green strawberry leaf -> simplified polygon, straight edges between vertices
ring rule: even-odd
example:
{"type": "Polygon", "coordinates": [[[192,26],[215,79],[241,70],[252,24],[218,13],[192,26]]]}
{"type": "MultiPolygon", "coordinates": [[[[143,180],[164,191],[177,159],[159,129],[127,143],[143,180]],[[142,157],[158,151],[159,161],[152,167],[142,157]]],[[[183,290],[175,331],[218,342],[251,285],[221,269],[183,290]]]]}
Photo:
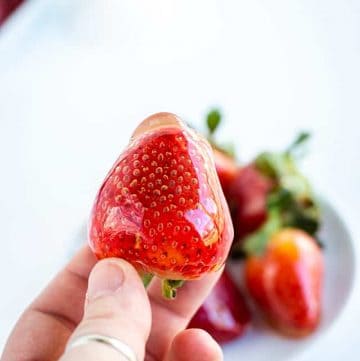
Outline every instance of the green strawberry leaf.
{"type": "Polygon", "coordinates": [[[212,136],[218,127],[221,121],[222,116],[220,110],[215,108],[216,109],[212,109],[207,115],[206,120],[207,126],[209,133],[210,136],[212,136]]]}
{"type": "Polygon", "coordinates": [[[257,231],[251,234],[245,238],[243,245],[243,250],[248,256],[253,255],[262,255],[265,251],[267,245],[272,235],[282,228],[281,218],[278,210],[274,209],[269,211],[267,220],[263,226],[257,231]]]}
{"type": "Polygon", "coordinates": [[[300,133],[299,133],[297,137],[295,139],[286,150],[285,153],[286,154],[294,156],[296,156],[296,154],[299,154],[299,151],[303,150],[304,145],[306,144],[309,139],[310,139],[311,135],[309,132],[304,131],[300,133]]]}
{"type": "Polygon", "coordinates": [[[262,153],[255,159],[254,164],[259,171],[266,176],[272,179],[274,183],[274,187],[272,191],[268,196],[267,203],[268,209],[276,208],[279,210],[283,226],[286,227],[293,227],[301,229],[313,236],[319,228],[321,215],[320,210],[308,179],[302,174],[297,165],[295,155],[299,152],[310,137],[309,132],[301,132],[298,136],[285,152],[281,153],[269,152],[262,153]]]}

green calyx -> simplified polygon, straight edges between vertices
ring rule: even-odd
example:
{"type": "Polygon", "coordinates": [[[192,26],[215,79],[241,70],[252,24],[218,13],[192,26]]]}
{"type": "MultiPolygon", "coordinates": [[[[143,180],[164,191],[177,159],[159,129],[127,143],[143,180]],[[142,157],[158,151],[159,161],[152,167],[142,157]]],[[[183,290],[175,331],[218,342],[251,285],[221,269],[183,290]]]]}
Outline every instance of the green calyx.
{"type": "Polygon", "coordinates": [[[150,273],[145,273],[141,276],[144,287],[147,288],[147,287],[151,281],[153,279],[154,275],[150,273]]]}
{"type": "Polygon", "coordinates": [[[270,193],[268,197],[268,209],[279,209],[283,226],[284,227],[292,227],[301,229],[313,236],[314,236],[318,229],[320,224],[320,210],[310,188],[307,192],[300,195],[280,186],[278,189],[270,193]]]}
{"type": "Polygon", "coordinates": [[[296,138],[292,144],[283,152],[266,152],[262,153],[255,159],[254,164],[259,171],[273,182],[273,187],[271,191],[267,196],[267,220],[260,229],[246,237],[240,250],[247,255],[260,255],[264,252],[271,237],[274,233],[282,228],[289,227],[300,228],[314,237],[320,225],[320,210],[309,182],[299,169],[296,162],[300,154],[304,154],[304,147],[311,135],[306,132],[302,132],[296,138]]]}
{"type": "Polygon", "coordinates": [[[277,209],[280,213],[283,227],[293,227],[302,229],[311,235],[315,234],[319,227],[320,221],[320,210],[308,180],[300,171],[296,163],[299,153],[304,153],[304,147],[311,135],[306,132],[301,132],[285,152],[279,153],[266,152],[261,154],[256,158],[254,163],[257,169],[264,175],[271,179],[274,183],[274,187],[268,198],[268,210],[277,209]]]}
{"type": "Polygon", "coordinates": [[[265,252],[267,245],[273,234],[280,230],[282,226],[280,215],[277,210],[273,210],[268,213],[267,220],[260,229],[246,237],[243,244],[242,249],[247,256],[261,256],[265,252]]]}
{"type": "MultiPolygon", "coordinates": [[[[166,280],[162,280],[162,293],[165,298],[169,299],[173,299],[175,298],[177,293],[177,289],[183,285],[184,281],[180,280],[172,280],[164,279],[166,280]]],[[[145,273],[141,275],[141,278],[145,288],[147,288],[154,276],[153,274],[149,273],[145,273]]]]}
{"type": "Polygon", "coordinates": [[[180,280],[170,280],[166,279],[162,281],[162,292],[164,297],[168,299],[173,299],[175,298],[177,293],[177,289],[183,285],[184,283],[184,281],[180,280]]]}
{"type": "Polygon", "coordinates": [[[302,131],[304,132],[299,133],[293,142],[288,146],[284,152],[264,152],[257,156],[254,162],[257,168],[265,175],[273,179],[281,181],[280,177],[281,178],[288,176],[293,175],[304,178],[300,172],[297,167],[296,160],[300,158],[300,156],[305,154],[306,150],[306,145],[310,137],[310,133],[302,131]]]}

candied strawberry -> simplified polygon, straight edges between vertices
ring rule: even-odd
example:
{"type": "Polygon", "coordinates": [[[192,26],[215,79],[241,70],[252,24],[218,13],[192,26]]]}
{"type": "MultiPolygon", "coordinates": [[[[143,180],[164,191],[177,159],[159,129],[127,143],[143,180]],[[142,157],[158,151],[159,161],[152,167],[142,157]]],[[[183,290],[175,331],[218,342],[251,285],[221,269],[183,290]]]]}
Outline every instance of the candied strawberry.
{"type": "Polygon", "coordinates": [[[200,328],[206,330],[214,339],[220,343],[225,343],[240,337],[243,335],[250,323],[250,314],[242,294],[237,288],[234,282],[225,270],[217,283],[207,298],[189,323],[189,328],[200,328]]]}
{"type": "Polygon", "coordinates": [[[160,113],[147,118],[136,130],[127,148],[120,156],[107,176],[96,198],[92,213],[89,232],[90,244],[97,257],[121,257],[132,263],[140,272],[153,274],[165,280],[185,280],[196,279],[209,272],[219,269],[225,261],[232,241],[233,231],[228,209],[217,177],[210,147],[206,140],[190,129],[174,115],[169,113],[160,113]]]}
{"type": "Polygon", "coordinates": [[[24,0],[0,0],[0,27],[2,24],[8,17],[23,1],[24,0]]]}
{"type": "Polygon", "coordinates": [[[234,226],[236,238],[237,239],[241,238],[250,233],[256,230],[263,224],[267,217],[267,195],[271,188],[271,181],[264,176],[252,165],[249,165],[239,169],[229,187],[228,193],[227,195],[232,212],[234,226]]]}
{"type": "Polygon", "coordinates": [[[223,152],[215,148],[213,148],[216,169],[221,185],[224,192],[225,196],[227,196],[230,185],[234,179],[237,173],[238,168],[236,163],[233,158],[232,158],[223,152]]]}
{"type": "Polygon", "coordinates": [[[263,253],[259,255],[252,255],[246,260],[245,275],[247,287],[251,296],[271,325],[283,333],[292,336],[304,336],[315,330],[319,323],[321,314],[321,302],[323,275],[323,257],[320,249],[313,238],[301,230],[288,228],[276,232],[270,239],[263,253]]]}

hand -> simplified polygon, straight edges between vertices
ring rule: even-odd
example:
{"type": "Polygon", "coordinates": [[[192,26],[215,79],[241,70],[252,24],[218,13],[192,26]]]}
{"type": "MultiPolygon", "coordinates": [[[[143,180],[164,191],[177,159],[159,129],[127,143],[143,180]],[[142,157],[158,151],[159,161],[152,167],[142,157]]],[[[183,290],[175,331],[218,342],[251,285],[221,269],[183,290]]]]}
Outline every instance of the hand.
{"type": "Polygon", "coordinates": [[[110,347],[97,342],[90,342],[85,345],[74,347],[63,354],[67,343],[80,335],[85,335],[94,333],[114,337],[128,344],[136,353],[138,360],[155,361],[222,361],[221,349],[208,333],[198,329],[184,330],[192,316],[215,284],[221,273],[217,272],[206,276],[199,281],[187,282],[179,291],[176,299],[171,301],[164,299],[161,294],[161,286],[159,280],[153,280],[146,291],[135,269],[128,263],[120,259],[106,259],[98,263],[88,247],[84,247],[56,277],[23,314],[14,329],[5,347],[2,361],[16,361],[35,360],[44,361],[55,360],[61,357],[61,361],[95,360],[100,361],[126,361],[119,353],[110,347]]]}

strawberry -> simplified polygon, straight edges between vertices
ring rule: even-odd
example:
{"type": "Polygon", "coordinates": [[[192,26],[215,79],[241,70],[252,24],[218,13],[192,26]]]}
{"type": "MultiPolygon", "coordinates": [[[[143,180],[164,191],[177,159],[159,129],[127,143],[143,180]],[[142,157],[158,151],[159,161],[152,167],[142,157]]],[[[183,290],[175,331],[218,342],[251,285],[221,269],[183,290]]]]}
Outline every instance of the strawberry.
{"type": "Polygon", "coordinates": [[[271,187],[271,183],[269,179],[264,176],[252,165],[248,165],[238,170],[234,178],[229,187],[228,194],[228,198],[233,217],[236,239],[242,238],[243,236],[256,230],[263,224],[267,217],[267,195],[271,187]]]}
{"type": "Polygon", "coordinates": [[[215,165],[218,176],[223,190],[226,197],[229,186],[234,178],[237,172],[237,165],[235,159],[235,155],[234,148],[232,144],[221,145],[216,141],[215,136],[217,130],[222,121],[222,115],[219,109],[213,108],[215,109],[210,110],[206,116],[207,137],[213,149],[215,161],[215,165]]]}
{"type": "Polygon", "coordinates": [[[254,300],[271,325],[283,333],[292,336],[304,336],[315,330],[319,323],[321,312],[321,294],[323,279],[323,257],[319,247],[311,236],[299,229],[287,228],[274,233],[264,247],[256,247],[252,249],[253,252],[246,261],[245,268],[245,277],[248,290],[254,300]]]}
{"type": "Polygon", "coordinates": [[[242,295],[229,275],[225,270],[217,283],[207,298],[189,323],[189,328],[200,328],[206,330],[214,339],[220,343],[224,343],[237,338],[243,335],[250,323],[250,314],[244,299],[242,295]]]}
{"type": "Polygon", "coordinates": [[[170,298],[175,297],[175,288],[180,285],[182,280],[198,279],[206,273],[218,270],[225,262],[233,236],[233,230],[228,208],[217,177],[210,147],[206,140],[197,134],[174,115],[169,113],[158,113],[144,120],[135,131],[127,148],[120,156],[108,174],[97,195],[92,213],[89,230],[90,245],[98,258],[111,257],[121,257],[132,263],[139,272],[156,275],[164,280],[163,285],[164,295],[170,298]]]}
{"type": "Polygon", "coordinates": [[[230,206],[235,230],[235,236],[237,240],[254,231],[261,226],[266,219],[267,213],[266,203],[267,201],[267,195],[271,188],[272,184],[269,177],[264,176],[256,168],[254,164],[239,168],[236,162],[234,149],[231,144],[223,145],[219,145],[215,138],[215,134],[222,121],[222,114],[218,109],[214,108],[206,115],[207,136],[213,148],[216,169],[224,192],[230,206]]]}
{"type": "Polygon", "coordinates": [[[233,158],[228,155],[220,150],[213,148],[213,150],[215,161],[215,165],[218,176],[223,190],[225,195],[227,196],[229,189],[229,187],[236,175],[238,170],[237,165],[233,158]]]}
{"type": "Polygon", "coordinates": [[[24,0],[0,0],[0,26],[8,17],[23,1],[24,0]]]}

